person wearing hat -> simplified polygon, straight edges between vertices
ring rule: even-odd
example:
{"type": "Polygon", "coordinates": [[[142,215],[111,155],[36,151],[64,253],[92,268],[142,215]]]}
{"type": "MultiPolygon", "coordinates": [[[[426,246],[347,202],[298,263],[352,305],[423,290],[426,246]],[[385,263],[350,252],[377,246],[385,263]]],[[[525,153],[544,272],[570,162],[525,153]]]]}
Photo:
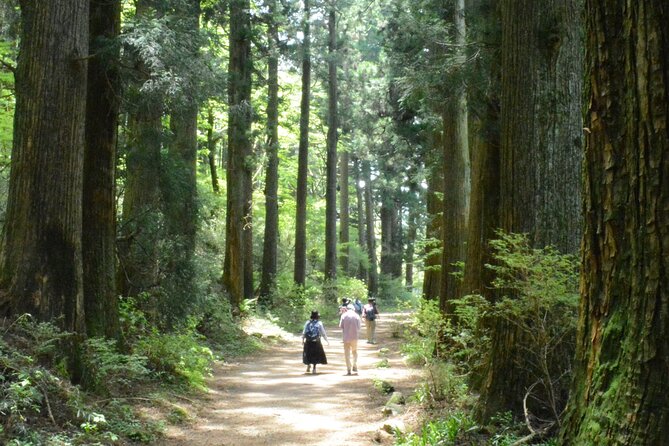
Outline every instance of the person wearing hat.
{"type": "Polygon", "coordinates": [[[316,368],[317,364],[327,364],[327,359],[320,338],[323,337],[329,345],[329,341],[317,310],[311,312],[310,320],[306,322],[302,333],[303,349],[303,362],[307,367],[306,373],[316,374],[316,368]]]}
{"type": "Polygon", "coordinates": [[[342,297],[342,302],[339,308],[339,312],[340,316],[344,314],[347,310],[347,307],[351,302],[349,298],[344,297],[343,299],[342,297]]]}
{"type": "Polygon", "coordinates": [[[368,297],[368,302],[363,308],[363,318],[365,322],[367,338],[367,343],[372,344],[376,344],[375,332],[376,330],[376,321],[378,317],[379,313],[376,303],[376,299],[372,297],[368,297]]]}
{"type": "Polygon", "coordinates": [[[361,321],[352,304],[348,304],[345,313],[341,316],[339,326],[342,330],[342,338],[344,346],[344,352],[347,369],[347,375],[351,375],[352,371],[357,373],[357,345],[359,333],[361,326],[361,321]]]}

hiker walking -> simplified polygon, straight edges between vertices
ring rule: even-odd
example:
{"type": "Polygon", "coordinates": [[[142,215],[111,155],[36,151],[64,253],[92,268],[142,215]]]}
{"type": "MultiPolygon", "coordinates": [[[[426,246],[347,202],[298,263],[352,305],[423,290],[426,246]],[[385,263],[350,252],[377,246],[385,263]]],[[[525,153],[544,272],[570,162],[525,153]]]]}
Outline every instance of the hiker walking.
{"type": "Polygon", "coordinates": [[[378,318],[379,312],[376,303],[376,299],[372,297],[368,297],[368,302],[363,308],[363,318],[365,322],[367,338],[367,343],[372,344],[376,344],[375,332],[376,330],[376,321],[378,318]]]}
{"type": "Polygon", "coordinates": [[[354,310],[354,306],[350,304],[346,307],[346,312],[341,316],[339,326],[342,330],[342,337],[344,345],[344,352],[347,369],[347,375],[351,375],[352,371],[357,373],[357,347],[358,337],[361,326],[361,320],[354,310]]]}
{"type": "Polygon", "coordinates": [[[303,349],[303,363],[307,366],[306,373],[316,374],[316,368],[317,364],[327,364],[327,359],[320,338],[323,337],[329,345],[329,341],[317,310],[311,312],[310,320],[306,322],[302,333],[303,349]]]}

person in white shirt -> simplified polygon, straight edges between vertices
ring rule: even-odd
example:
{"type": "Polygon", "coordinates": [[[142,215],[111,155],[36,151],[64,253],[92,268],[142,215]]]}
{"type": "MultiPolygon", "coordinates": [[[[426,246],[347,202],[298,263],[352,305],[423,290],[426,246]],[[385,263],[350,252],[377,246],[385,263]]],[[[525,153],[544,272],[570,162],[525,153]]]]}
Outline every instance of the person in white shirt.
{"type": "Polygon", "coordinates": [[[354,310],[354,306],[352,304],[348,304],[345,313],[341,315],[339,326],[342,330],[342,335],[344,346],[344,352],[347,369],[347,375],[351,375],[353,370],[357,374],[357,360],[358,356],[357,351],[357,344],[359,333],[361,326],[361,319],[354,310]]]}

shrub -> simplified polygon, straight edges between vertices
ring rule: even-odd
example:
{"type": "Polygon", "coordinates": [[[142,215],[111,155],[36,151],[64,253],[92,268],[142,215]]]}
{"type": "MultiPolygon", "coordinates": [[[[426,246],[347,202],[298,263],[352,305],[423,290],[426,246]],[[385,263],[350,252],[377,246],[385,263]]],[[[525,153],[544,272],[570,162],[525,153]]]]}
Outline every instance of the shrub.
{"type": "Polygon", "coordinates": [[[147,378],[149,371],[146,367],[147,358],[136,354],[125,355],[118,352],[116,342],[112,340],[101,338],[90,338],[83,343],[82,359],[85,375],[84,380],[89,388],[106,395],[127,393],[133,385],[147,378]]]}

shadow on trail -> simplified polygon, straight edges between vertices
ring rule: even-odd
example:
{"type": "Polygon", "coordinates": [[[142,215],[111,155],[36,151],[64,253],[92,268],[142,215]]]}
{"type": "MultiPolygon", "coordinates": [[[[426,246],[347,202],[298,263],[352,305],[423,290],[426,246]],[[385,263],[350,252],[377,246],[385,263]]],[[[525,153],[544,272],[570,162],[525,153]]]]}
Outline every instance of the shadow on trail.
{"type": "Polygon", "coordinates": [[[254,445],[371,445],[371,434],[383,419],[379,409],[386,401],[372,386],[371,378],[390,379],[394,384],[403,380],[411,385],[410,372],[398,359],[391,360],[391,369],[378,369],[374,366],[380,361],[379,348],[388,346],[395,357],[400,340],[389,342],[391,322],[405,316],[386,315],[377,332],[379,345],[368,345],[363,338],[359,344],[359,375],[346,376],[340,330],[326,326],[331,346],[325,345],[328,365],[319,365],[317,374],[306,373],[301,361],[301,340],[297,336],[265,351],[243,358],[240,363],[218,365],[211,381],[206,405],[195,425],[181,429],[171,428],[163,444],[176,446],[225,445],[235,446],[254,445]]]}

